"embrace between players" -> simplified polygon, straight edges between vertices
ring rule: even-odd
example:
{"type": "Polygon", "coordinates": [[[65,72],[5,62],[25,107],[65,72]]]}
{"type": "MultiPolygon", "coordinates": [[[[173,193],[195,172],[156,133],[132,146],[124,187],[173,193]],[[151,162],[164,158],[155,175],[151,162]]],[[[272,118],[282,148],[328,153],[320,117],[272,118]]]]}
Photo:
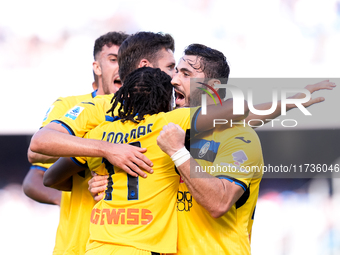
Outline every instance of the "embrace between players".
{"type": "MultiPolygon", "coordinates": [[[[213,128],[213,119],[220,118],[238,121],[246,118],[253,119],[255,115],[232,115],[232,100],[226,100],[222,105],[214,105],[213,98],[208,100],[207,115],[201,115],[199,105],[202,88],[212,87],[229,77],[229,66],[225,57],[221,52],[199,44],[189,44],[175,69],[174,50],[174,40],[169,34],[141,32],[129,36],[123,33],[110,32],[98,38],[95,43],[93,68],[97,90],[87,95],[59,98],[50,108],[43,122],[43,127],[33,136],[28,154],[32,166],[24,182],[25,193],[37,201],[60,204],[60,220],[53,254],[238,254],[250,254],[251,231],[262,174],[239,171],[235,173],[225,172],[214,173],[189,171],[197,166],[203,167],[232,165],[238,167],[263,165],[261,144],[253,128],[238,125],[229,128],[223,127],[213,128]],[[176,109],[172,111],[173,101],[173,87],[176,93],[176,109]],[[88,190],[88,181],[92,191],[95,201],[88,190]],[[53,166],[47,165],[60,157],[53,166]],[[60,193],[54,189],[63,190],[60,201],[60,193]],[[56,189],[44,188],[42,181],[45,185],[56,189]],[[97,175],[92,179],[91,170],[97,175]]],[[[311,93],[320,89],[332,89],[335,85],[327,80],[308,87],[311,93]]],[[[257,120],[274,119],[281,114],[280,104],[270,116],[256,116],[257,120]]],[[[271,102],[254,107],[258,109],[269,109],[271,102]]],[[[305,107],[320,101],[320,97],[306,102],[305,107]]],[[[218,93],[221,98],[225,98],[225,90],[219,89],[218,93]]]]}

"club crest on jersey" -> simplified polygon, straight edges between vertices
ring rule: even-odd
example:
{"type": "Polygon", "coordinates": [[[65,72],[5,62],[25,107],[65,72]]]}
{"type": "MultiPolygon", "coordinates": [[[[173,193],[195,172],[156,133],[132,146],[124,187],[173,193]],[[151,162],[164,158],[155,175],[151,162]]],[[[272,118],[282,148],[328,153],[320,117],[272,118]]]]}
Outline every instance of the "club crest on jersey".
{"type": "Polygon", "coordinates": [[[244,163],[244,162],[248,160],[247,156],[243,150],[239,150],[241,151],[234,152],[232,155],[234,160],[235,160],[234,164],[238,166],[241,166],[239,165],[244,163]]]}
{"type": "Polygon", "coordinates": [[[74,107],[69,111],[66,113],[65,117],[72,118],[70,119],[75,120],[84,109],[84,107],[76,106],[74,107]]]}
{"type": "Polygon", "coordinates": [[[51,112],[54,107],[54,105],[50,106],[46,113],[44,118],[43,121],[46,121],[50,112],[51,112]]]}
{"type": "Polygon", "coordinates": [[[202,147],[199,152],[198,155],[199,158],[203,158],[208,151],[210,147],[210,142],[206,142],[202,147]]]}

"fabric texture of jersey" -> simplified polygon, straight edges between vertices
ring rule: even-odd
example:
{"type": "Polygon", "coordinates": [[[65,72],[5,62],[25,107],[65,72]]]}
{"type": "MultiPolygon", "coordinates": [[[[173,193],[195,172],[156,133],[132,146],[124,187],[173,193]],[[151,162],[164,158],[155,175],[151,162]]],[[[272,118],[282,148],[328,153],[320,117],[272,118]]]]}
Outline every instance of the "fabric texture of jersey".
{"type": "Polygon", "coordinates": [[[147,178],[131,177],[122,170],[113,166],[101,158],[89,158],[79,157],[75,159],[80,163],[85,164],[99,175],[109,174],[109,180],[104,199],[97,203],[92,211],[90,229],[90,242],[111,243],[117,245],[129,246],[148,251],[164,253],[176,253],[177,241],[177,215],[175,207],[179,181],[179,176],[176,172],[171,158],[158,147],[156,139],[164,126],[171,122],[177,124],[184,130],[190,129],[190,108],[184,108],[165,113],[161,113],[147,116],[138,125],[130,121],[122,122],[118,120],[114,122],[105,122],[89,132],[84,137],[94,139],[103,140],[113,143],[128,143],[148,149],[145,154],[153,163],[154,174],[149,174],[147,178]]]}
{"type": "Polygon", "coordinates": [[[91,178],[91,172],[87,169],[77,174],[73,175],[72,179],[73,179],[72,185],[73,185],[70,198],[67,231],[67,245],[62,254],[67,255],[84,254],[86,249],[86,244],[88,240],[89,236],[89,222],[91,214],[91,210],[94,206],[95,202],[93,198],[88,190],[88,182],[91,178]]]}
{"type": "MultiPolygon", "coordinates": [[[[88,230],[89,224],[86,225],[89,213],[86,214],[94,204],[92,197],[88,191],[87,181],[89,180],[89,171],[87,176],[74,176],[72,192],[62,192],[60,208],[60,216],[55,245],[53,253],[55,255],[67,255],[84,254],[86,244],[89,234],[88,230]],[[87,210],[82,209],[88,206],[87,210]]],[[[48,110],[44,118],[42,126],[43,127],[55,119],[57,119],[64,115],[69,109],[78,103],[83,101],[92,99],[96,94],[96,90],[90,94],[66,97],[61,97],[56,100],[48,110]]],[[[51,164],[35,164],[35,165],[48,168],[51,164]]]]}
{"type": "Polygon", "coordinates": [[[197,203],[190,193],[186,185],[181,181],[179,188],[177,202],[179,234],[178,235],[178,255],[194,254],[199,255],[211,254],[218,255],[250,254],[250,239],[254,213],[259,191],[259,185],[263,174],[255,171],[263,166],[262,148],[258,137],[251,127],[235,126],[228,129],[219,129],[206,132],[200,134],[191,139],[190,144],[190,151],[192,156],[201,167],[194,169],[190,171],[205,171],[218,178],[222,178],[241,186],[245,191],[239,200],[233,205],[229,211],[219,218],[214,218],[209,214],[207,210],[197,203]],[[247,171],[247,167],[253,167],[253,171],[247,171]]]}

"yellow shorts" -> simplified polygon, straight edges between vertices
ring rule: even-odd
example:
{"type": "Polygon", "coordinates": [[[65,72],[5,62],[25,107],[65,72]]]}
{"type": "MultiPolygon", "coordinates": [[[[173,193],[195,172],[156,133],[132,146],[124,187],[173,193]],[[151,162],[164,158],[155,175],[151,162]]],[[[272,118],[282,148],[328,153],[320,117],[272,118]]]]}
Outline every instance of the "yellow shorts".
{"type": "Polygon", "coordinates": [[[160,253],[157,253],[139,249],[134,247],[128,246],[117,245],[109,243],[103,243],[94,241],[92,242],[88,242],[85,255],[103,255],[101,254],[110,255],[160,255],[160,253]]]}

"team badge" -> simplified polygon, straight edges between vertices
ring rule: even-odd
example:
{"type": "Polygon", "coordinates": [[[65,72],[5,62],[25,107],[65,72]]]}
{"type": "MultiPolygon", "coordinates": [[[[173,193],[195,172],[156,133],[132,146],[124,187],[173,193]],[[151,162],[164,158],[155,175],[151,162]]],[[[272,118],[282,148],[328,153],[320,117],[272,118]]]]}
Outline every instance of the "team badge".
{"type": "Polygon", "coordinates": [[[54,105],[50,106],[50,107],[47,111],[43,120],[44,121],[46,121],[50,112],[51,112],[54,107],[54,105]]]}
{"type": "Polygon", "coordinates": [[[75,120],[84,109],[84,107],[76,106],[74,107],[69,111],[66,113],[65,117],[72,118],[70,119],[75,120]]]}
{"type": "Polygon", "coordinates": [[[202,147],[199,152],[198,155],[199,158],[203,158],[208,151],[210,147],[210,142],[206,142],[202,147]]]}

